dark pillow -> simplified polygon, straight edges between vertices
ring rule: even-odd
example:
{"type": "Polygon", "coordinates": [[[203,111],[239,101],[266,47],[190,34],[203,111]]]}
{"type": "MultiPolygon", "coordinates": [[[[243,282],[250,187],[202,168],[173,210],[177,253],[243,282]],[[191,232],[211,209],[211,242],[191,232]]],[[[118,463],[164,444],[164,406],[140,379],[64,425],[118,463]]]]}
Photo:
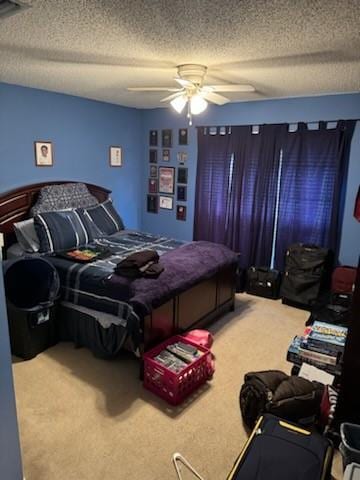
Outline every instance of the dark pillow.
{"type": "Polygon", "coordinates": [[[76,210],[63,210],[65,211],[46,212],[36,215],[34,219],[35,228],[40,242],[40,252],[57,252],[72,249],[87,244],[92,240],[79,214],[76,210]]]}
{"type": "Polygon", "coordinates": [[[98,236],[110,235],[114,233],[124,229],[124,225],[121,218],[116,211],[110,198],[104,202],[93,207],[89,207],[83,210],[83,218],[88,218],[88,229],[91,231],[94,238],[98,236]],[[95,226],[99,230],[100,234],[98,235],[92,230],[95,226]]]}
{"type": "Polygon", "coordinates": [[[36,203],[31,210],[32,216],[41,213],[47,212],[62,211],[66,209],[86,208],[90,206],[97,205],[99,202],[89,191],[86,185],[82,183],[66,183],[68,184],[50,185],[46,186],[41,189],[39,197],[36,203]]]}

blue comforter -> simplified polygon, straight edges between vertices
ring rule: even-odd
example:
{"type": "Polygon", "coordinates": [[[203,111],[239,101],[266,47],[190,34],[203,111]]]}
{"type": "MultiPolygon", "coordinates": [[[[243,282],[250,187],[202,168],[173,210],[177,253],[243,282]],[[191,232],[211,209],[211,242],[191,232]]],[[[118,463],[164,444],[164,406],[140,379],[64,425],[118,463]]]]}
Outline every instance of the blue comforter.
{"type": "Polygon", "coordinates": [[[82,264],[54,256],[48,258],[55,265],[59,273],[63,292],[63,297],[66,301],[122,317],[127,316],[130,310],[139,315],[143,316],[175,295],[180,293],[199,282],[212,276],[219,270],[236,263],[236,254],[224,246],[204,241],[192,242],[188,243],[150,234],[125,231],[97,240],[96,243],[107,247],[111,252],[111,257],[88,264],[82,264]],[[164,270],[157,279],[144,278],[130,279],[116,275],[113,271],[116,263],[132,253],[145,249],[155,249],[158,253],[164,270]]]}

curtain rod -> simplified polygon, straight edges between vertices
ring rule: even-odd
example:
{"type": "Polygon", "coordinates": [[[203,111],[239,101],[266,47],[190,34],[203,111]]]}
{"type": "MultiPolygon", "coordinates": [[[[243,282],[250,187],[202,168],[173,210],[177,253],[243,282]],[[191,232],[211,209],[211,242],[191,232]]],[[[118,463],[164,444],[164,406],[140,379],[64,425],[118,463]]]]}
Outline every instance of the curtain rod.
{"type": "Polygon", "coordinates": [[[282,122],[278,123],[274,122],[275,123],[258,123],[244,124],[228,125],[230,124],[224,125],[216,125],[218,126],[210,125],[196,126],[196,128],[211,128],[222,127],[241,126],[245,126],[243,127],[250,126],[277,125],[288,124],[290,125],[302,123],[309,124],[317,123],[322,122],[333,123],[338,122],[343,120],[345,121],[352,120],[356,122],[360,121],[360,118],[352,118],[348,119],[340,118],[341,119],[331,120],[319,120],[305,121],[301,120],[297,121],[282,122]]]}

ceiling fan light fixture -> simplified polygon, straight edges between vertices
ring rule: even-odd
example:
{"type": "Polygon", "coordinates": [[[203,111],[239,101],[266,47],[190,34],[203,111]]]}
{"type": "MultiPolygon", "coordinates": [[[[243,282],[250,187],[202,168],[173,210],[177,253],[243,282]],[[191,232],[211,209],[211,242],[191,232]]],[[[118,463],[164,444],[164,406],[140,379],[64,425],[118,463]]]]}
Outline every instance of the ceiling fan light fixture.
{"type": "Polygon", "coordinates": [[[176,112],[180,114],[183,110],[188,100],[186,96],[184,94],[173,99],[170,103],[172,107],[176,110],[176,112]]]}
{"type": "Polygon", "coordinates": [[[194,94],[190,99],[190,108],[191,114],[195,115],[200,114],[205,111],[208,105],[208,103],[202,96],[198,94],[194,94]]]}

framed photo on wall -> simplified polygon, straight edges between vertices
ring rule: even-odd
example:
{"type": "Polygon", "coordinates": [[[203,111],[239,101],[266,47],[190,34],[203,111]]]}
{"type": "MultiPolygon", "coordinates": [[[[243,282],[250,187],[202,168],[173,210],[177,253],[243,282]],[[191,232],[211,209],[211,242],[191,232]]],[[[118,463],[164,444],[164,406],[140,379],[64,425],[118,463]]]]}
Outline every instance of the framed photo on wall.
{"type": "Polygon", "coordinates": [[[150,178],[157,178],[157,166],[155,165],[150,165],[150,178]]]}
{"type": "Polygon", "coordinates": [[[180,201],[186,201],[187,199],[187,186],[182,185],[178,185],[177,188],[177,200],[180,201]]]}
{"type": "Polygon", "coordinates": [[[164,196],[160,196],[159,199],[159,207],[162,209],[172,210],[173,208],[173,199],[172,197],[164,196]]]}
{"type": "Polygon", "coordinates": [[[149,145],[152,146],[157,146],[158,144],[158,134],[157,130],[150,130],[149,135],[149,145]]]}
{"type": "Polygon", "coordinates": [[[150,172],[149,174],[150,178],[157,178],[158,176],[158,171],[157,166],[153,165],[150,165],[150,172]]]}
{"type": "Polygon", "coordinates": [[[187,128],[181,128],[183,129],[179,129],[179,133],[178,144],[181,145],[188,145],[188,132],[187,128]]]}
{"type": "Polygon", "coordinates": [[[167,148],[171,148],[172,146],[172,130],[170,129],[166,129],[162,130],[162,147],[167,148]]]}
{"type": "Polygon", "coordinates": [[[186,206],[181,205],[177,205],[176,212],[176,219],[182,221],[186,221],[186,206]]]}
{"type": "Polygon", "coordinates": [[[173,167],[159,167],[159,193],[175,194],[174,193],[175,170],[175,168],[173,167]]]}
{"type": "Polygon", "coordinates": [[[34,143],[35,157],[35,162],[36,166],[43,167],[41,166],[46,166],[48,167],[53,166],[53,147],[52,142],[48,141],[35,141],[34,143]]]}
{"type": "Polygon", "coordinates": [[[187,152],[178,152],[177,155],[177,159],[179,163],[179,165],[185,165],[187,160],[187,152]]]}
{"type": "Polygon", "coordinates": [[[110,166],[113,167],[121,167],[123,163],[122,162],[122,150],[120,146],[110,146],[109,149],[109,156],[110,166]]]}
{"type": "Polygon", "coordinates": [[[148,181],[148,189],[151,194],[157,193],[157,183],[158,183],[156,178],[150,178],[148,181]]]}
{"type": "Polygon", "coordinates": [[[149,162],[152,163],[157,163],[157,150],[153,149],[150,149],[149,152],[149,162]]]}
{"type": "Polygon", "coordinates": [[[170,160],[170,150],[168,149],[163,149],[162,154],[162,160],[165,162],[169,162],[170,160]]]}
{"type": "Polygon", "coordinates": [[[152,213],[158,213],[158,196],[156,195],[147,195],[147,212],[152,213]]]}
{"type": "Polygon", "coordinates": [[[187,184],[188,174],[188,169],[183,167],[179,167],[178,169],[177,176],[177,182],[181,184],[187,184]]]}

